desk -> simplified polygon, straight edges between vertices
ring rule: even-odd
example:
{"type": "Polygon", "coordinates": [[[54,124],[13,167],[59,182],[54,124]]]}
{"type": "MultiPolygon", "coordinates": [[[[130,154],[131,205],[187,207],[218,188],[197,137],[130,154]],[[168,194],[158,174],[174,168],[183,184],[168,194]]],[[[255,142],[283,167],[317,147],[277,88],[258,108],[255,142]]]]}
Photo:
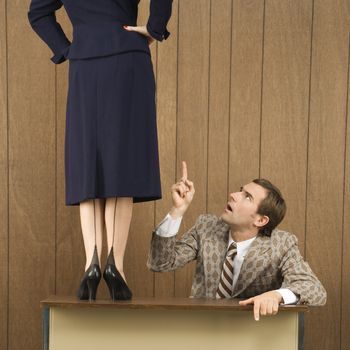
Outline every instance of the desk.
{"type": "Polygon", "coordinates": [[[300,315],[308,311],[308,307],[303,305],[293,305],[281,306],[277,315],[261,317],[259,322],[254,320],[252,306],[239,307],[237,299],[228,299],[218,300],[183,298],[134,298],[129,301],[122,301],[112,302],[108,300],[82,301],[67,297],[52,296],[40,303],[43,309],[44,350],[74,350],[81,349],[88,350],[113,349],[124,350],[179,350],[194,349],[207,350],[230,348],[249,350],[271,350],[275,349],[294,350],[301,349],[300,332],[300,315]]]}

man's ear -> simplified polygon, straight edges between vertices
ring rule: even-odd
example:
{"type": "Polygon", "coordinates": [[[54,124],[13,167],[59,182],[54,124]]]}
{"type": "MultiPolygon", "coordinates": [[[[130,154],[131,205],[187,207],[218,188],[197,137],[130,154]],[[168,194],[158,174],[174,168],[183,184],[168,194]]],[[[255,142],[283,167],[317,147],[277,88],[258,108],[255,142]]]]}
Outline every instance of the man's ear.
{"type": "Polygon", "coordinates": [[[256,227],[260,228],[266,225],[269,221],[269,217],[265,215],[258,215],[256,219],[254,224],[255,224],[256,227]]]}

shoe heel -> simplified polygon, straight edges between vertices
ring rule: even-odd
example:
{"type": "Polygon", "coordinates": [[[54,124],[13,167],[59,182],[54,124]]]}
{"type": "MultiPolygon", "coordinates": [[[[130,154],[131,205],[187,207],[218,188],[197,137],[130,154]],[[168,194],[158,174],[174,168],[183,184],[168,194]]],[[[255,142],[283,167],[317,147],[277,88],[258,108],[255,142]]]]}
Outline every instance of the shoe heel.
{"type": "Polygon", "coordinates": [[[96,296],[98,283],[99,281],[95,279],[88,279],[87,282],[88,293],[89,301],[96,300],[96,296]]]}
{"type": "Polygon", "coordinates": [[[83,300],[87,299],[88,291],[88,289],[87,284],[85,279],[84,278],[81,282],[81,283],[77,292],[77,297],[79,300],[83,300]]]}
{"type": "Polygon", "coordinates": [[[107,285],[112,301],[119,300],[130,300],[132,297],[132,293],[117,269],[115,265],[114,255],[113,253],[113,249],[112,247],[107,260],[107,263],[103,275],[103,277],[107,285]]]}
{"type": "Polygon", "coordinates": [[[105,280],[110,294],[110,296],[113,302],[114,301],[116,300],[115,295],[115,288],[113,284],[113,280],[110,279],[109,276],[105,274],[104,277],[105,280]]]}
{"type": "Polygon", "coordinates": [[[80,285],[77,295],[78,299],[83,300],[87,300],[91,301],[96,299],[97,288],[101,278],[101,271],[99,265],[98,257],[97,252],[97,247],[95,246],[94,254],[90,265],[88,269],[86,270],[80,285]]]}

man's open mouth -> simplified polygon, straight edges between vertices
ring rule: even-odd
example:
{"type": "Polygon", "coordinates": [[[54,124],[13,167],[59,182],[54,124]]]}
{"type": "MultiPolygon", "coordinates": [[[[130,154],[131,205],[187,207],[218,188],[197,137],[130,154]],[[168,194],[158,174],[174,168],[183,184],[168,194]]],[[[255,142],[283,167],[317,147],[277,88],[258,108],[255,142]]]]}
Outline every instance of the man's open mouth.
{"type": "Polygon", "coordinates": [[[233,210],[228,202],[226,209],[231,212],[233,212],[233,210]]]}

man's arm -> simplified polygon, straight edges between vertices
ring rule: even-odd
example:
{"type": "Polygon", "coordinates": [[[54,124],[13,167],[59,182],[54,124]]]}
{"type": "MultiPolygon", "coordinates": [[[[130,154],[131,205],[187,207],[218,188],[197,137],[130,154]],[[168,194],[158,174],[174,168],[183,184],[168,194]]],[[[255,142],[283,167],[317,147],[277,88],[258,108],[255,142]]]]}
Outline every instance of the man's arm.
{"type": "Polygon", "coordinates": [[[186,232],[180,240],[176,240],[176,234],[171,236],[164,237],[156,233],[157,229],[153,231],[152,236],[150,249],[148,257],[147,266],[151,271],[160,272],[171,271],[176,269],[182,267],[189,262],[196,259],[199,247],[199,238],[197,228],[203,219],[201,215],[197,220],[195,224],[190,230],[186,232]]]}
{"type": "Polygon", "coordinates": [[[283,302],[283,299],[281,291],[287,289],[295,294],[298,299],[297,303],[312,305],[312,306],[323,305],[326,303],[327,294],[324,288],[313,272],[310,267],[303,259],[299,251],[297,244],[297,239],[295,235],[289,235],[284,244],[285,253],[280,263],[279,268],[283,277],[283,282],[280,290],[270,291],[239,302],[240,305],[245,305],[254,304],[254,314],[255,320],[259,320],[259,315],[273,315],[277,313],[279,308],[279,304],[283,302]]]}
{"type": "Polygon", "coordinates": [[[182,217],[187,210],[193,198],[195,191],[193,182],[189,181],[187,177],[187,167],[186,162],[182,162],[182,179],[173,185],[171,190],[172,196],[173,206],[166,218],[162,222],[153,232],[152,236],[150,249],[147,263],[147,267],[152,270],[157,272],[174,270],[183,266],[190,261],[196,259],[198,251],[198,238],[197,227],[201,220],[201,215],[198,219],[195,225],[187,232],[183,236],[181,240],[176,241],[176,236],[182,217]]]}
{"type": "Polygon", "coordinates": [[[279,267],[283,277],[283,282],[281,288],[287,288],[299,297],[298,303],[302,304],[306,304],[314,306],[324,305],[326,303],[327,295],[326,291],[321,283],[311,269],[308,263],[304,261],[299,251],[297,244],[297,239],[295,235],[290,235],[287,239],[285,244],[286,252],[282,259],[279,267]]]}

